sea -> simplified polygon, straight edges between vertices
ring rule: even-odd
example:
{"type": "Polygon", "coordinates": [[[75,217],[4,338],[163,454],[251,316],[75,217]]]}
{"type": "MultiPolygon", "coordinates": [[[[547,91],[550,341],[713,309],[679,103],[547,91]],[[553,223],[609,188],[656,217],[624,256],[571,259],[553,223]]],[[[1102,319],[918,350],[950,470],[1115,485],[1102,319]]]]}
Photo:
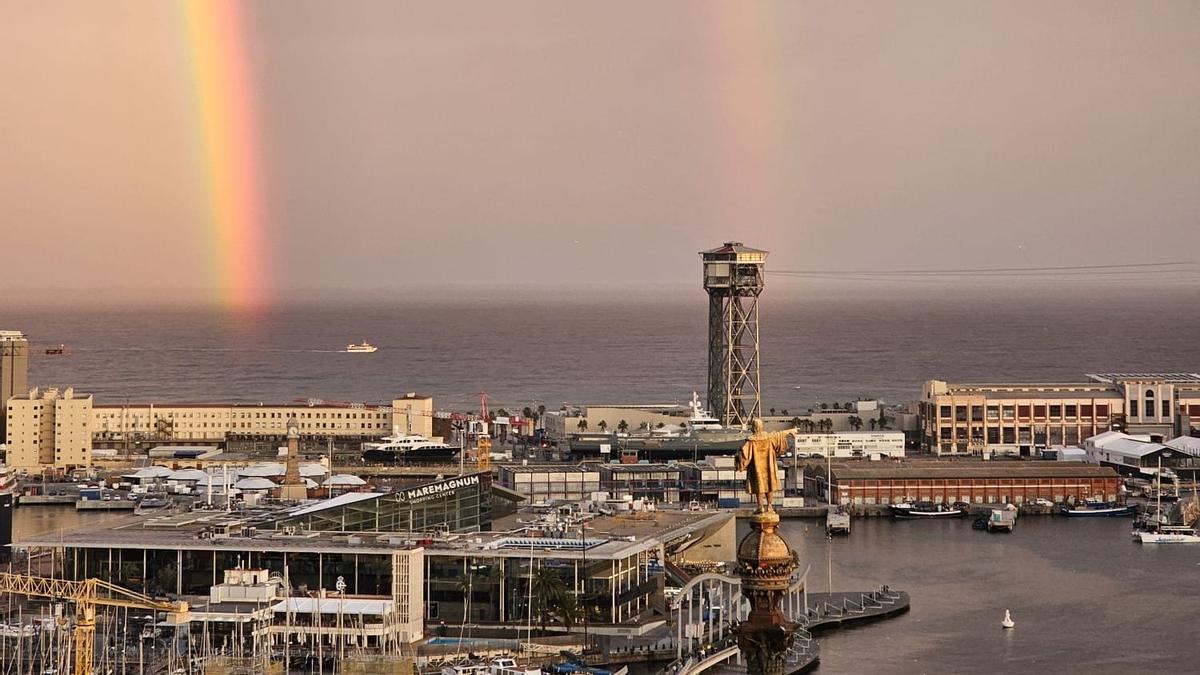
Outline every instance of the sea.
{"type": "MultiPolygon", "coordinates": [[[[652,290],[601,297],[543,293],[510,298],[407,299],[286,305],[252,314],[183,306],[0,308],[0,329],[22,329],[37,349],[65,344],[67,356],[34,355],[30,363],[30,385],[72,387],[105,405],[138,402],[278,402],[314,398],[352,402],[385,402],[408,391],[432,395],[438,410],[475,410],[485,390],[494,409],[607,403],[682,403],[705,389],[707,304],[703,295],[657,294],[652,290]],[[379,347],[375,354],[344,354],[346,344],[365,340],[379,347]]],[[[1128,519],[1082,521],[1028,516],[1010,536],[972,531],[969,522],[894,522],[884,519],[855,521],[852,537],[828,541],[816,521],[786,521],[781,529],[800,553],[814,590],[865,590],[884,583],[912,594],[912,610],[900,618],[822,636],[821,673],[1063,673],[1196,672],[1200,649],[1196,641],[1200,591],[1200,547],[1140,546],[1130,541],[1128,519]],[[1018,624],[1009,632],[998,625],[1007,608],[1018,624]]],[[[952,293],[929,287],[900,292],[765,293],[761,305],[763,407],[799,411],[815,405],[870,397],[894,404],[918,399],[923,381],[1079,381],[1092,372],[1200,371],[1200,294],[1195,289],[1079,291],[1050,285],[1019,290],[983,288],[952,293]]],[[[72,528],[104,516],[30,507],[17,511],[15,533],[72,528]]]]}
{"type": "MultiPolygon", "coordinates": [[[[488,392],[493,409],[584,404],[683,404],[706,389],[707,300],[699,290],[694,294],[539,295],[483,300],[343,302],[286,305],[250,314],[176,305],[69,308],[0,307],[0,329],[24,330],[36,349],[30,364],[30,385],[69,387],[94,395],[96,404],[118,405],[127,402],[282,402],[309,398],[353,402],[385,402],[406,391],[432,395],[438,410],[478,409],[480,392],[488,392]],[[366,340],[380,349],[374,354],[344,353],[347,344],[366,340]],[[65,344],[68,356],[46,356],[37,349],[65,344]]],[[[1076,381],[1093,372],[1200,371],[1200,289],[1090,293],[1049,287],[1016,292],[985,287],[966,294],[924,288],[907,293],[765,293],[761,301],[761,373],[764,407],[797,411],[816,405],[870,397],[894,404],[919,398],[923,381],[931,379],[966,382],[1076,381]]]]}

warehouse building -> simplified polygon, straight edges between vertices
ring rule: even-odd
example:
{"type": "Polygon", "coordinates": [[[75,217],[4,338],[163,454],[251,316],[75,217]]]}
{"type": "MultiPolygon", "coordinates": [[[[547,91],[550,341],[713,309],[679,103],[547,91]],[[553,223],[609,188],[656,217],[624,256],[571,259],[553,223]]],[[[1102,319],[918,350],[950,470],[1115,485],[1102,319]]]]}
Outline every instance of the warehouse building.
{"type": "Polygon", "coordinates": [[[923,449],[939,455],[1008,453],[1034,457],[1042,449],[1079,445],[1085,439],[1109,430],[1167,438],[1189,434],[1200,425],[1200,373],[1102,373],[1088,375],[1086,382],[954,384],[932,379],[924,384],[920,407],[923,449]]]}
{"type": "Polygon", "coordinates": [[[838,505],[884,505],[904,502],[925,501],[948,504],[958,501],[976,504],[1012,503],[1017,505],[1043,498],[1057,503],[1096,497],[1115,502],[1120,496],[1121,480],[1113,468],[1063,462],[986,463],[977,465],[948,462],[923,462],[903,465],[858,465],[836,464],[832,467],[833,486],[838,505]]]}
{"type": "Polygon", "coordinates": [[[1193,475],[1200,470],[1200,455],[1176,439],[1169,445],[1153,441],[1149,435],[1131,435],[1113,431],[1109,431],[1087,439],[1083,447],[1088,462],[1112,468],[1121,475],[1153,479],[1157,475],[1159,468],[1190,480],[1193,475]]]}

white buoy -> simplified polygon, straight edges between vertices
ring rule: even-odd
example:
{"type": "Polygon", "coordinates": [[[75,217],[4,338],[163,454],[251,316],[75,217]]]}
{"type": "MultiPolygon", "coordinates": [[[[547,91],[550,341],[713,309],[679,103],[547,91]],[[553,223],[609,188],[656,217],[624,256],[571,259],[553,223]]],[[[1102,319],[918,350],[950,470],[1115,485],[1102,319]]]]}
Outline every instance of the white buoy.
{"type": "Polygon", "coordinates": [[[1015,626],[1015,622],[1012,619],[1009,610],[1006,609],[1004,618],[1001,623],[1003,628],[1007,629],[1011,629],[1015,626]]]}

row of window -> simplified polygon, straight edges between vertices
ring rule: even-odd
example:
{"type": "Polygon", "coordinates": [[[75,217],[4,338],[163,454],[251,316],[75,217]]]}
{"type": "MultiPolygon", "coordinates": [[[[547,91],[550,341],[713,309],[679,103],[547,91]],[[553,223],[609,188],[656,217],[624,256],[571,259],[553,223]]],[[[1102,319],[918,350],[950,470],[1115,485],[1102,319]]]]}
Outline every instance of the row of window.
{"type": "MultiPolygon", "coordinates": [[[[1108,418],[1111,407],[1107,404],[1022,404],[1023,405],[953,406],[944,405],[939,407],[939,418],[944,419],[952,417],[958,422],[972,421],[977,422],[988,421],[993,421],[1036,418],[1077,419],[1108,418]]],[[[1169,403],[1163,407],[1169,411],[1169,403]]]]}
{"type": "MultiPolygon", "coordinates": [[[[292,415],[275,412],[244,412],[236,413],[214,412],[207,413],[197,412],[174,412],[168,411],[161,414],[168,419],[180,418],[189,419],[193,418],[204,419],[280,419],[285,420],[292,415]]],[[[387,414],[380,412],[344,413],[322,412],[301,412],[294,415],[299,419],[384,419],[387,414]]],[[[108,413],[100,413],[96,416],[101,420],[116,419],[121,419],[125,417],[138,417],[138,413],[114,412],[108,413]]],[[[148,413],[142,412],[143,417],[148,413]]]]}
{"type": "Polygon", "coordinates": [[[1007,427],[1003,428],[991,427],[986,428],[976,427],[971,428],[942,426],[939,430],[939,440],[944,441],[970,441],[977,445],[985,442],[989,444],[1028,444],[1036,442],[1045,444],[1048,439],[1050,444],[1055,445],[1065,443],[1074,444],[1080,441],[1081,433],[1077,427],[1053,427],[1047,430],[1034,431],[1031,427],[1007,427]]]}

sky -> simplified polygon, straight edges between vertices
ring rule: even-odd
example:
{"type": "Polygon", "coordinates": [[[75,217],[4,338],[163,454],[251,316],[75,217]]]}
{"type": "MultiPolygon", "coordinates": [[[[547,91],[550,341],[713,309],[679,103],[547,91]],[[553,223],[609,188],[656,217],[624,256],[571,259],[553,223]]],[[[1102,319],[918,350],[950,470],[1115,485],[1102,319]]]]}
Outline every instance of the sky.
{"type": "Polygon", "coordinates": [[[130,1],[0,1],[0,223],[0,283],[8,290],[122,300],[178,298],[235,304],[330,294],[381,294],[398,297],[489,289],[695,289],[701,280],[697,251],[734,239],[771,251],[768,269],[920,269],[1107,264],[1195,259],[1200,241],[1200,5],[1192,1],[824,2],[581,1],[577,2],[314,2],[267,0],[239,5],[130,1]]]}

